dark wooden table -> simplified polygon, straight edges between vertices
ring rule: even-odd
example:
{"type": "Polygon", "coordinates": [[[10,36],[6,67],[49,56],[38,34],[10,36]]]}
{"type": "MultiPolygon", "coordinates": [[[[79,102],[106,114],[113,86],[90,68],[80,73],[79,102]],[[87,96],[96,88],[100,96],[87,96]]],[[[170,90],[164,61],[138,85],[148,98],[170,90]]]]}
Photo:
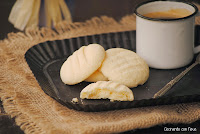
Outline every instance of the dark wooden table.
{"type": "MultiPolygon", "coordinates": [[[[142,0],[89,0],[67,0],[71,6],[72,7],[73,19],[75,21],[84,21],[94,16],[98,16],[105,15],[113,17],[117,20],[118,20],[123,16],[127,14],[132,14],[136,3],[138,3],[142,0]]],[[[0,19],[1,17],[0,24],[0,39],[2,39],[6,38],[8,33],[13,32],[18,32],[18,30],[13,27],[13,25],[8,22],[8,17],[11,9],[15,1],[16,0],[1,0],[0,3],[0,19]]],[[[165,127],[166,127],[177,128],[175,127],[184,128],[182,127],[187,128],[189,127],[198,129],[196,133],[200,133],[200,120],[197,121],[191,124],[169,124],[161,125],[153,127],[146,129],[140,129],[132,131],[124,132],[124,134],[132,133],[141,134],[158,134],[156,133],[162,134],[167,133],[163,131],[165,127]]],[[[24,133],[15,123],[14,119],[13,119],[9,116],[5,114],[2,103],[0,100],[0,134],[22,134],[24,133]]],[[[199,2],[199,0],[195,0],[193,1],[199,2]]],[[[177,133],[175,132],[170,132],[170,134],[173,133],[177,133]]]]}

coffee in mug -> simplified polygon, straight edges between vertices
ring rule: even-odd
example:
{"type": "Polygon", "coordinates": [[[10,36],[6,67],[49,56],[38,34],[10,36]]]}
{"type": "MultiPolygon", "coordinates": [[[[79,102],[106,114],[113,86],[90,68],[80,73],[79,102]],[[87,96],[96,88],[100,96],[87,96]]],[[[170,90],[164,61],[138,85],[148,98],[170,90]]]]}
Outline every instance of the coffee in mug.
{"type": "Polygon", "coordinates": [[[176,9],[172,9],[165,11],[151,12],[152,13],[143,14],[143,16],[151,18],[165,19],[169,19],[180,18],[188,16],[191,14],[192,14],[192,12],[186,9],[182,8],[174,8],[176,9]]]}
{"type": "Polygon", "coordinates": [[[198,8],[193,4],[188,2],[168,1],[163,1],[149,1],[142,3],[137,6],[135,11],[136,17],[136,53],[145,60],[150,67],[158,69],[173,69],[182,67],[188,65],[193,59],[195,53],[200,52],[200,46],[194,48],[194,39],[195,31],[194,33],[195,25],[195,18],[198,14],[198,8]]]}

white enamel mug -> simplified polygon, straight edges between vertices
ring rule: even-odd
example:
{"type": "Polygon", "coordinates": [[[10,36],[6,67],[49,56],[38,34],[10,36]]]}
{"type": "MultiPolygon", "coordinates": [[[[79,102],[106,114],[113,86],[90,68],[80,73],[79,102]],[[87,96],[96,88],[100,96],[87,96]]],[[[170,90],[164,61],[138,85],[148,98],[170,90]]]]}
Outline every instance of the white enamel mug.
{"type": "Polygon", "coordinates": [[[191,62],[195,53],[198,53],[200,50],[200,46],[194,48],[194,38],[195,18],[198,14],[198,8],[194,4],[186,2],[166,1],[148,1],[141,4],[137,6],[135,11],[136,17],[136,53],[142,57],[147,63],[150,67],[160,69],[172,69],[179,68],[185,66],[191,62]],[[142,15],[145,14],[154,12],[167,11],[171,9],[176,9],[179,8],[184,8],[192,12],[191,15],[187,16],[183,18],[169,19],[164,19],[150,18],[142,15]]]}

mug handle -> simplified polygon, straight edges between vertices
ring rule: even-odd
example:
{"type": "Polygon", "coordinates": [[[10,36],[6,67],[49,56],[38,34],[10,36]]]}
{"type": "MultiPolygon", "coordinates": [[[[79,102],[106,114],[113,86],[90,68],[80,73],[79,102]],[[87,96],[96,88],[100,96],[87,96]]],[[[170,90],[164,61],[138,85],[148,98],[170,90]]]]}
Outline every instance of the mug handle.
{"type": "MultiPolygon", "coordinates": [[[[196,54],[200,52],[200,45],[194,48],[194,53],[196,54]]],[[[200,12],[199,11],[196,15],[196,17],[199,17],[200,16],[200,12]]]]}

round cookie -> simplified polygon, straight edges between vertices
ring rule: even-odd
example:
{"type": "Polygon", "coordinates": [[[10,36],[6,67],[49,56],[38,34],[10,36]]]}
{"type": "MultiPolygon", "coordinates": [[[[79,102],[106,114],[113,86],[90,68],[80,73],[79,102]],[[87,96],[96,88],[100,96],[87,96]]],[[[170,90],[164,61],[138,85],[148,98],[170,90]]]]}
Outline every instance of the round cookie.
{"type": "Polygon", "coordinates": [[[98,81],[98,82],[90,84],[83,89],[80,94],[80,98],[85,99],[107,99],[107,98],[111,100],[112,101],[116,100],[119,101],[132,101],[134,100],[134,96],[132,90],[131,90],[127,87],[118,83],[111,81],[98,81]]]}
{"type": "Polygon", "coordinates": [[[83,81],[96,71],[101,65],[103,61],[105,56],[105,52],[104,48],[100,45],[96,44],[91,44],[87,46],[82,46],[81,48],[77,50],[70,56],[67,59],[63,64],[60,71],[60,75],[61,79],[65,84],[72,85],[79,83],[83,81]]]}
{"type": "Polygon", "coordinates": [[[106,51],[106,55],[103,63],[99,70],[103,73],[103,75],[107,77],[109,80],[123,84],[127,86],[128,87],[136,87],[145,83],[147,80],[149,76],[149,68],[146,62],[134,52],[126,49],[120,48],[111,48],[113,49],[109,49],[106,51]]]}
{"type": "Polygon", "coordinates": [[[86,79],[83,81],[92,82],[102,81],[106,81],[109,79],[103,75],[98,69],[97,71],[96,71],[90,76],[86,79]]]}

